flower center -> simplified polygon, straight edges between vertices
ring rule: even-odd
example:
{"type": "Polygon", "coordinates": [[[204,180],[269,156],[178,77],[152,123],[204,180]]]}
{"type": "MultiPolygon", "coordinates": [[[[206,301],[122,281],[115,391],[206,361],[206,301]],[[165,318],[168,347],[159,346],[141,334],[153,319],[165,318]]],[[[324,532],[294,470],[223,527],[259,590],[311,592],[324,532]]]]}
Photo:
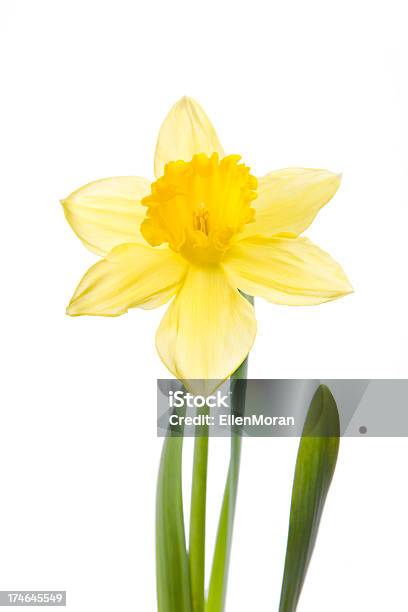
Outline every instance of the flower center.
{"type": "Polygon", "coordinates": [[[154,247],[168,242],[169,247],[191,261],[197,263],[215,263],[219,261],[227,249],[234,235],[241,231],[245,224],[253,221],[255,212],[250,203],[256,198],[257,179],[250,174],[249,168],[239,162],[240,156],[232,155],[219,160],[216,152],[211,157],[201,154],[195,155],[190,162],[176,161],[167,164],[162,177],[151,185],[151,194],[141,201],[147,208],[146,218],[141,225],[141,231],[145,239],[154,247]]]}

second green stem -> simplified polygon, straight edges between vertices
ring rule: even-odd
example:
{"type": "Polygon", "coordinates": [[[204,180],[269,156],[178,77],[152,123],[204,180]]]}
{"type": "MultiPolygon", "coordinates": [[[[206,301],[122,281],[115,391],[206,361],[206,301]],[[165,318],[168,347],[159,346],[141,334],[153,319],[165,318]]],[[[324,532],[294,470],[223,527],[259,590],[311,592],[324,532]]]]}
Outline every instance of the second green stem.
{"type": "Polygon", "coordinates": [[[200,426],[200,428],[195,439],[193,471],[191,505],[189,545],[189,559],[191,586],[192,606],[193,612],[204,612],[205,606],[205,552],[206,518],[207,475],[208,455],[208,425],[200,426]]]}

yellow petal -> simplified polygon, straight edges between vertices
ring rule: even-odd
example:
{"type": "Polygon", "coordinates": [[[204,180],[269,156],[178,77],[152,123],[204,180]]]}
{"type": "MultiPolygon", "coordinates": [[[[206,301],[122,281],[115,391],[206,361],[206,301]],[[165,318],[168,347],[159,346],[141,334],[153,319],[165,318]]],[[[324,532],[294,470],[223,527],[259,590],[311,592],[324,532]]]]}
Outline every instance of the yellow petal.
{"type": "Polygon", "coordinates": [[[189,162],[195,154],[203,153],[210,156],[216,151],[223,158],[224,153],[216,132],[214,128],[201,106],[191,98],[183,96],[171,109],[161,126],[156,147],[154,167],[156,178],[162,176],[164,172],[164,167],[168,162],[181,160],[189,162]]]}
{"type": "Polygon", "coordinates": [[[242,234],[243,238],[251,235],[265,235],[269,236],[280,233],[292,233],[298,236],[310,225],[319,211],[335,194],[340,184],[341,176],[325,170],[298,168],[289,168],[272,172],[258,180],[258,197],[253,203],[256,212],[255,217],[255,222],[247,225],[242,234]]]}
{"type": "Polygon", "coordinates": [[[148,309],[157,307],[165,303],[176,293],[185,274],[187,265],[183,259],[168,249],[154,249],[148,246],[133,244],[124,244],[115,248],[102,260],[90,268],[82,279],[72,298],[66,313],[73,316],[83,315],[117,316],[126,312],[130,308],[137,306],[148,309]]]}
{"type": "Polygon", "coordinates": [[[146,179],[139,177],[114,177],[96,181],[86,185],[74,192],[61,202],[64,208],[64,213],[71,227],[87,248],[99,255],[104,255],[117,245],[129,242],[146,243],[140,233],[139,228],[146,212],[140,202],[150,191],[150,182],[146,179]]]}
{"type": "Polygon", "coordinates": [[[327,254],[307,239],[302,237],[289,238],[285,237],[266,238],[262,237],[252,237],[239,242],[228,251],[224,261],[224,266],[236,286],[249,295],[259,296],[277,304],[296,305],[313,305],[329,301],[343,296],[351,292],[352,288],[340,265],[327,254]]]}
{"type": "Polygon", "coordinates": [[[224,380],[243,362],[252,346],[256,333],[256,323],[252,306],[235,288],[230,285],[224,272],[216,266],[209,266],[200,268],[191,267],[182,288],[168,309],[157,332],[156,344],[160,357],[169,370],[178,378],[182,380],[201,379],[224,380]]]}

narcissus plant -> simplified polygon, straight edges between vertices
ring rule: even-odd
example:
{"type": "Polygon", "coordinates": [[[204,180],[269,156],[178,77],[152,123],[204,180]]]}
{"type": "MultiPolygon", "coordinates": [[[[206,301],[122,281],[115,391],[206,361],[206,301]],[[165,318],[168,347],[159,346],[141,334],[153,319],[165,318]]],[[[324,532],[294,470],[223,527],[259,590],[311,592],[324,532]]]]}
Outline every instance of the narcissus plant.
{"type": "MultiPolygon", "coordinates": [[[[277,304],[296,306],[316,305],[344,296],[352,290],[343,269],[329,255],[301,235],[339,188],[340,176],[326,170],[291,168],[272,172],[257,179],[237,154],[225,155],[217,135],[205,113],[194,100],[184,97],[172,107],[160,130],[154,161],[155,182],[139,177],[113,177],[89,183],[62,201],[67,221],[86,247],[102,257],[83,277],[68,306],[68,315],[119,316],[134,307],[149,309],[171,302],[159,327],[156,340],[158,352],[165,365],[187,388],[204,390],[206,399],[218,383],[232,375],[229,384],[230,417],[245,414],[247,357],[256,335],[253,295],[277,304]]],[[[185,534],[182,467],[183,427],[173,429],[170,420],[160,462],[156,502],[156,560],[158,612],[224,612],[241,453],[241,432],[231,426],[230,460],[221,510],[208,589],[206,589],[206,507],[209,419],[196,428],[188,544],[185,534]]],[[[315,541],[321,513],[335,467],[340,431],[337,407],[329,390],[322,387],[316,392],[309,411],[296,466],[280,612],[295,612],[315,541]]],[[[192,403],[198,417],[208,417],[207,411],[192,403]]],[[[181,410],[190,407],[185,399],[181,410]]]]}

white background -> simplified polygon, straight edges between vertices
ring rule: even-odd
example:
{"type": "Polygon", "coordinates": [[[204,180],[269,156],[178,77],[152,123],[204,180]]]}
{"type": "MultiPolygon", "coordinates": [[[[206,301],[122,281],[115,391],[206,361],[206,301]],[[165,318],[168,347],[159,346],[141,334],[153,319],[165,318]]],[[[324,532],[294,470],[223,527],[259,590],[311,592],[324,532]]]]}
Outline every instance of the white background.
{"type": "MultiPolygon", "coordinates": [[[[259,332],[250,363],[250,377],[407,377],[407,152],[406,17],[403,2],[311,0],[307,2],[281,1],[103,0],[3,0],[0,11],[1,298],[0,475],[0,589],[66,589],[72,612],[155,611],[154,498],[160,443],[155,434],[155,379],[167,375],[154,350],[154,331],[164,311],[135,311],[117,319],[65,317],[64,309],[79,279],[96,257],[86,251],[65,222],[58,200],[86,182],[107,176],[137,174],[151,177],[156,133],[169,107],[185,93],[198,99],[211,117],[228,152],[240,153],[257,174],[291,165],[327,168],[345,173],[341,189],[307,234],[343,264],[356,292],[343,300],[313,308],[285,308],[257,301],[259,332]]],[[[343,439],[339,463],[298,612],[406,611],[406,551],[408,544],[406,478],[408,447],[406,439],[343,439]]],[[[245,441],[228,601],[228,612],[277,611],[297,440],[264,440],[245,441]]],[[[212,445],[209,532],[213,538],[227,459],[228,440],[212,445]]]]}

